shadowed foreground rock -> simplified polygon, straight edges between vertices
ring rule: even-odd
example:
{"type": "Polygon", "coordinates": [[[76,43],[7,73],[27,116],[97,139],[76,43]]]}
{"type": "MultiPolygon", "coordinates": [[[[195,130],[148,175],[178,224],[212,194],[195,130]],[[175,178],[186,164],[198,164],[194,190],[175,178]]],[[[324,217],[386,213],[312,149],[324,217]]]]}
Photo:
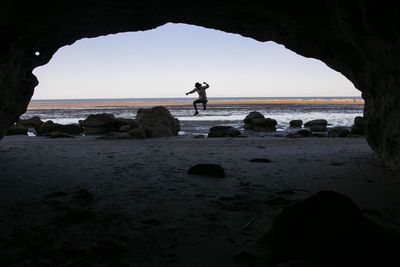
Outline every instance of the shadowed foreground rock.
{"type": "Polygon", "coordinates": [[[225,173],[223,168],[219,165],[215,164],[198,164],[191,167],[188,172],[189,175],[197,175],[213,177],[218,178],[223,178],[225,177],[225,173]]]}
{"type": "Polygon", "coordinates": [[[209,138],[220,137],[231,137],[240,136],[241,134],[241,132],[237,129],[233,127],[229,126],[215,126],[211,128],[210,129],[210,133],[209,131],[208,136],[209,138]]]}
{"type": "Polygon", "coordinates": [[[270,229],[262,239],[262,243],[267,244],[272,251],[271,260],[278,263],[294,260],[301,260],[326,262],[335,266],[391,266],[399,266],[398,252],[400,248],[400,236],[398,232],[390,231],[368,219],[348,197],[332,191],[322,191],[284,209],[275,219],[270,229]]]}

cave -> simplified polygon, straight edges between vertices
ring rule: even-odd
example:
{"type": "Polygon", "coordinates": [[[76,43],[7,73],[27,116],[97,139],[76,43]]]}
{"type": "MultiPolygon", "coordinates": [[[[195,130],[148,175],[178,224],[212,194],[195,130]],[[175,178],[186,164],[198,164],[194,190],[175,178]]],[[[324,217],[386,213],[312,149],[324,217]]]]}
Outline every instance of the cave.
{"type": "MultiPolygon", "coordinates": [[[[178,0],[162,1],[110,1],[106,0],[90,1],[71,1],[56,3],[48,1],[4,0],[0,5],[1,48],[0,63],[0,137],[25,112],[39,80],[31,73],[37,67],[48,63],[59,48],[73,43],[79,39],[123,32],[149,30],[170,22],[190,24],[237,34],[263,42],[273,41],[303,56],[319,59],[351,81],[361,93],[365,102],[364,111],[366,138],[378,159],[395,171],[400,167],[400,92],[397,88],[400,84],[398,73],[400,18],[395,3],[381,3],[374,1],[332,1],[326,0],[269,2],[261,1],[182,1],[178,0]]],[[[157,219],[149,219],[142,214],[138,217],[122,213],[119,206],[104,206],[108,221],[104,222],[104,217],[94,215],[95,211],[87,207],[104,196],[121,200],[124,196],[100,187],[96,190],[107,193],[98,196],[85,189],[67,188],[63,191],[54,191],[38,200],[27,199],[25,203],[15,203],[15,210],[0,219],[5,221],[8,216],[18,218],[20,212],[43,214],[55,208],[60,213],[67,210],[66,215],[49,222],[40,230],[18,225],[12,226],[15,232],[16,240],[4,240],[8,250],[12,250],[19,237],[27,232],[23,241],[28,252],[20,266],[30,265],[29,260],[49,238],[57,249],[52,256],[62,255],[59,263],[69,263],[73,266],[88,266],[91,262],[87,262],[87,248],[73,249],[75,244],[62,244],[57,238],[60,229],[66,232],[78,222],[89,221],[100,234],[107,231],[108,224],[126,229],[132,232],[119,233],[118,238],[99,238],[93,243],[84,244],[90,247],[99,263],[109,253],[116,256],[130,246],[142,249],[151,255],[159,252],[152,249],[153,242],[159,248],[172,247],[179,228],[152,231],[163,222],[157,219]],[[135,239],[137,229],[130,229],[124,225],[129,219],[148,229],[146,243],[135,239]],[[49,229],[56,233],[55,237],[45,236],[49,229]],[[166,240],[151,239],[165,234],[166,240]],[[115,216],[123,219],[117,222],[113,221],[115,216]],[[69,211],[70,207],[77,207],[77,211],[69,211]],[[42,208],[36,209],[35,202],[42,208]],[[83,261],[69,261],[76,258],[83,261]],[[41,203],[48,205],[44,209],[41,203]],[[35,240],[42,242],[36,245],[35,240]]],[[[222,252],[213,250],[217,245],[212,238],[225,231],[222,226],[215,223],[216,215],[205,210],[203,215],[214,224],[197,227],[211,235],[210,244],[205,244],[203,231],[195,245],[186,242],[185,236],[198,226],[195,221],[183,232],[180,246],[190,252],[187,257],[196,256],[201,243],[204,255],[222,252]]],[[[236,195],[220,197],[227,220],[234,213],[231,202],[250,207],[240,221],[234,222],[236,228],[247,230],[261,217],[251,198],[245,201],[236,195]]],[[[398,208],[397,195],[398,179],[387,192],[380,191],[382,187],[369,185],[374,191],[374,197],[385,205],[388,201],[398,208]],[[391,198],[387,198],[386,193],[391,194],[391,198]]],[[[79,147],[74,147],[77,156],[90,161],[101,157],[112,158],[114,155],[99,152],[115,149],[104,145],[93,148],[97,156],[80,154],[79,147]]],[[[65,180],[80,177],[80,172],[60,173],[54,166],[63,166],[63,161],[50,157],[47,162],[55,165],[48,167],[55,177],[60,174],[65,180]]],[[[161,198],[151,200],[159,213],[169,221],[179,209],[165,210],[161,198]]],[[[290,203],[281,195],[294,195],[293,190],[283,190],[268,201],[269,205],[283,206],[290,203]]],[[[133,189],[127,194],[146,205],[146,190],[133,189]]],[[[7,188],[15,188],[2,197],[9,198],[18,190],[19,175],[16,171],[13,184],[6,184],[7,188]]],[[[103,178],[100,182],[109,183],[103,172],[116,174],[105,166],[96,170],[96,178],[103,178]]],[[[235,258],[239,263],[243,260],[251,265],[253,259],[246,249],[235,258]]],[[[370,161],[354,159],[360,164],[357,170],[366,176],[372,167],[361,168],[370,161]]],[[[39,257],[31,266],[52,266],[53,263],[39,257]]],[[[208,193],[195,193],[195,201],[203,203],[208,193]]],[[[164,256],[172,267],[178,251],[164,256]]],[[[186,216],[191,220],[191,201],[179,205],[188,210],[186,216]]],[[[84,228],[74,240],[84,239],[88,234],[84,228]]],[[[239,187],[245,192],[250,186],[244,181],[239,181],[239,187]]],[[[227,238],[226,243],[242,248],[242,244],[227,238]]],[[[36,216],[32,225],[51,218],[36,216]]],[[[6,144],[0,149],[22,154],[6,144]]],[[[34,192],[41,190],[40,183],[29,185],[34,192]]],[[[143,164],[130,164],[133,169],[145,169],[143,164]]],[[[30,148],[41,156],[40,144],[30,148]]],[[[143,263],[150,259],[135,250],[135,256],[144,258],[143,263]]],[[[224,182],[219,182],[213,190],[224,189],[224,182]]],[[[139,150],[150,144],[154,148],[153,140],[145,145],[138,143],[139,150]]],[[[160,177],[156,176],[149,183],[157,184],[160,177]]],[[[333,162],[332,166],[346,165],[342,162],[333,162]]],[[[370,192],[361,190],[359,194],[369,196],[370,192]]],[[[243,244],[248,243],[247,236],[242,236],[243,244]]],[[[279,152],[279,141],[273,148],[279,152]]],[[[399,178],[396,174],[389,173],[391,178],[399,178]]],[[[122,261],[119,266],[131,266],[122,261]]],[[[181,150],[182,158],[188,150],[181,150]]],[[[279,168],[275,167],[274,172],[281,173],[279,168]]],[[[372,197],[367,204],[375,203],[372,197]]],[[[345,143],[340,148],[346,152],[345,143]]],[[[161,153],[157,148],[151,153],[161,153]]],[[[264,187],[257,190],[264,194],[264,187]]],[[[173,153],[179,153],[177,145],[173,153]]],[[[368,179],[366,183],[378,183],[368,179]]],[[[20,166],[15,162],[17,171],[20,166]]],[[[320,152],[329,154],[328,150],[320,152]]]]}
{"type": "Polygon", "coordinates": [[[346,77],[360,90],[365,101],[364,115],[366,120],[366,134],[368,142],[379,158],[393,169],[400,168],[400,114],[398,86],[398,41],[397,36],[399,31],[398,10],[393,4],[382,4],[372,1],[314,1],[291,3],[282,2],[278,3],[231,1],[204,1],[192,3],[171,0],[167,2],[151,1],[101,1],[84,3],[72,1],[60,4],[51,4],[47,2],[11,1],[3,1],[1,18],[2,38],[1,47],[3,52],[0,58],[0,85],[1,89],[0,104],[0,135],[25,112],[38,81],[32,72],[35,67],[46,64],[60,47],[70,44],[84,37],[93,37],[120,32],[149,30],[169,22],[191,24],[238,34],[260,41],[274,41],[301,55],[322,60],[331,68],[342,73],[346,77]]]}

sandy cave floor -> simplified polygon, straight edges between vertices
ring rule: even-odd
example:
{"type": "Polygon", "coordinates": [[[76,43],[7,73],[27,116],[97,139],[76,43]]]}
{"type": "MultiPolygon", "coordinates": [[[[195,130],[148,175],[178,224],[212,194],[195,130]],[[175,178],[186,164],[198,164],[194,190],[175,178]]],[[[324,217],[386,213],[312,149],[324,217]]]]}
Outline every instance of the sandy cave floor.
{"type": "Polygon", "coordinates": [[[259,265],[256,260],[264,255],[264,249],[258,246],[257,241],[283,207],[321,190],[334,190],[350,196],[366,215],[379,223],[396,227],[400,226],[400,175],[385,168],[375,160],[372,151],[363,138],[310,138],[294,139],[271,137],[196,139],[186,136],[141,140],[100,140],[93,137],[79,137],[72,139],[50,139],[43,137],[11,136],[0,140],[0,232],[1,266],[228,266],[238,266],[259,265]],[[198,163],[219,163],[225,170],[226,178],[216,178],[188,175],[186,170],[198,163]],[[270,163],[249,162],[253,158],[270,159],[270,163]]]}

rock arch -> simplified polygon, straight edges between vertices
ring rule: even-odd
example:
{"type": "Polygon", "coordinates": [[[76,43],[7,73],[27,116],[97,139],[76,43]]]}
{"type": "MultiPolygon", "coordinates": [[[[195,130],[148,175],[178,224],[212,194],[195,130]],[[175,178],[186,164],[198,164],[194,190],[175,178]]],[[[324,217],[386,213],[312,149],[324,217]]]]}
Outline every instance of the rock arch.
{"type": "Polygon", "coordinates": [[[64,1],[55,3],[51,1],[3,0],[0,4],[0,86],[0,137],[5,131],[25,111],[38,81],[31,71],[36,67],[47,63],[58,48],[85,37],[92,37],[119,32],[148,30],[169,22],[177,22],[191,24],[239,34],[261,41],[271,40],[283,44],[289,49],[307,57],[317,58],[323,61],[331,68],[341,72],[360,90],[365,101],[365,109],[367,140],[378,156],[393,168],[400,168],[400,94],[399,59],[400,29],[399,10],[395,5],[368,0],[341,0],[337,1],[321,0],[267,2],[269,1],[219,0],[187,1],[179,0],[158,1],[154,0],[130,0],[64,1]]]}

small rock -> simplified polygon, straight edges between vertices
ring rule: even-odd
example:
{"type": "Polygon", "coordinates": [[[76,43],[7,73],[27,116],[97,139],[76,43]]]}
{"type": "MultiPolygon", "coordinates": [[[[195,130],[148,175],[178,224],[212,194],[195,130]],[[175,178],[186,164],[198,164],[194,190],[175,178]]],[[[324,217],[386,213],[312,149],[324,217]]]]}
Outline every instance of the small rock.
{"type": "Polygon", "coordinates": [[[293,138],[310,137],[312,136],[312,132],[308,130],[304,129],[293,133],[289,133],[286,137],[293,138]]]}
{"type": "Polygon", "coordinates": [[[302,126],[303,122],[302,120],[291,120],[290,123],[290,127],[294,127],[299,128],[302,126]]]}
{"type": "Polygon", "coordinates": [[[189,175],[199,175],[212,177],[219,178],[223,178],[225,177],[225,173],[223,168],[219,165],[215,164],[198,164],[196,165],[191,167],[188,172],[189,175]]]}
{"type": "Polygon", "coordinates": [[[328,130],[328,136],[331,137],[346,137],[350,132],[347,128],[343,127],[336,127],[328,130]]]}
{"type": "Polygon", "coordinates": [[[325,126],[326,128],[327,124],[327,121],[324,119],[319,119],[315,120],[312,120],[305,123],[305,127],[310,127],[314,125],[318,125],[325,126]]]}
{"type": "Polygon", "coordinates": [[[241,135],[241,132],[235,128],[230,126],[215,126],[211,128],[210,127],[210,131],[208,134],[208,138],[221,137],[225,137],[229,136],[230,137],[235,137],[241,135]]]}

